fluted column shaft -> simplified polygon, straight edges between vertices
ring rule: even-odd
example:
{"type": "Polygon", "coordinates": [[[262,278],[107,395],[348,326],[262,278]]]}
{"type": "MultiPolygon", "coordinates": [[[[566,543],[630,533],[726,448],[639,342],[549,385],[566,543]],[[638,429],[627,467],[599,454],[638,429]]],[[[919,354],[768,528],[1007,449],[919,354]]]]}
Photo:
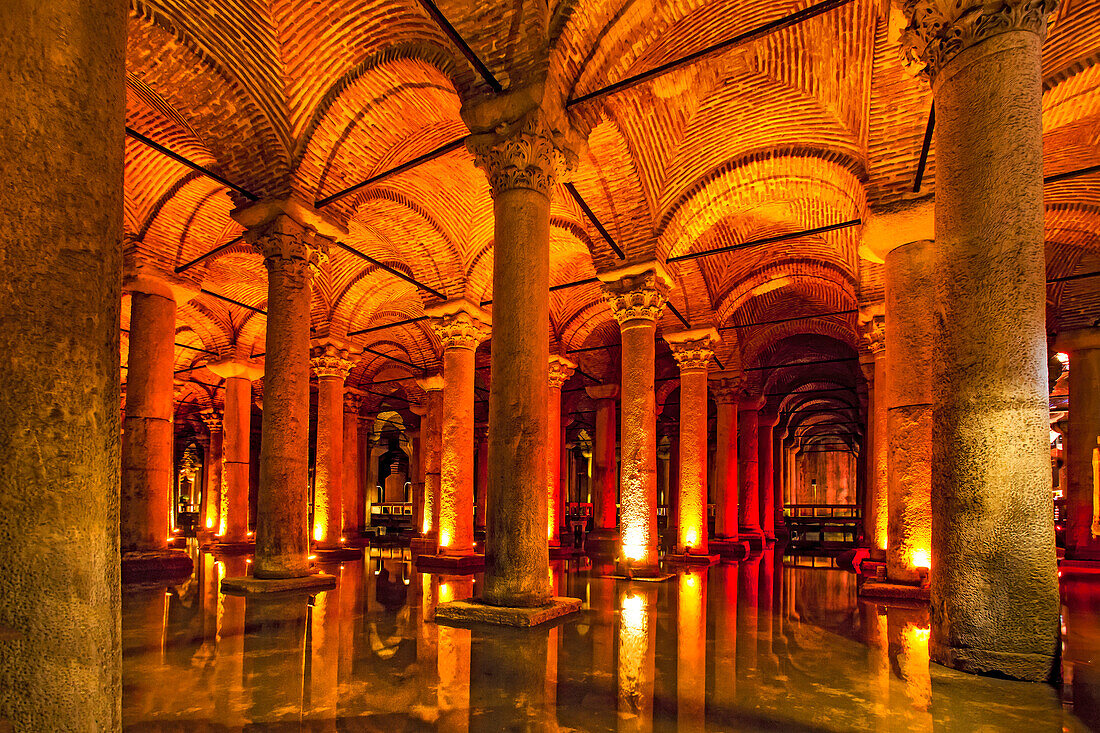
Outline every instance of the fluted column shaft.
{"type": "Polygon", "coordinates": [[[975,672],[994,672],[1027,679],[1047,679],[1057,658],[1059,608],[1051,499],[1045,317],[1045,274],[1043,206],[1041,42],[1052,3],[1011,0],[1000,4],[906,5],[913,17],[905,39],[930,66],[936,110],[935,146],[937,153],[935,212],[937,286],[934,305],[932,516],[931,657],[942,664],[975,672]]]}

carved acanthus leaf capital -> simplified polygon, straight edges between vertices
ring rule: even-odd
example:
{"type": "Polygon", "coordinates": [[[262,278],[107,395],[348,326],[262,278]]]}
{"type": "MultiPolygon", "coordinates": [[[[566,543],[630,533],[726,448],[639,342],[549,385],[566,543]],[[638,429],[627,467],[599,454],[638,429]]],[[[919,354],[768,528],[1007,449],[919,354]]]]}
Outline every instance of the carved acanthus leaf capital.
{"type": "Polygon", "coordinates": [[[617,280],[603,282],[603,299],[611,306],[615,319],[622,325],[634,320],[647,320],[655,322],[660,316],[669,294],[670,284],[661,273],[652,270],[641,273],[626,275],[617,280]]]}
{"type": "Polygon", "coordinates": [[[564,384],[575,372],[577,366],[576,363],[563,356],[557,355],[551,355],[549,361],[549,384],[551,388],[561,389],[564,384]]]}
{"type": "Polygon", "coordinates": [[[710,382],[710,390],[713,394],[717,404],[735,404],[739,401],[742,381],[740,378],[727,378],[715,379],[710,382]]]}
{"type": "Polygon", "coordinates": [[[886,347],[885,315],[875,315],[861,325],[863,343],[871,354],[876,355],[883,353],[886,347]]]}
{"type": "Polygon", "coordinates": [[[537,109],[527,112],[517,120],[500,124],[491,132],[472,135],[467,142],[467,147],[475,157],[475,164],[486,172],[494,197],[506,190],[521,188],[534,190],[548,196],[558,177],[576,162],[568,156],[541,111],[537,109]]]}
{"type": "Polygon", "coordinates": [[[475,313],[471,313],[465,310],[460,310],[455,312],[433,317],[430,322],[433,329],[440,340],[444,350],[455,348],[476,349],[478,345],[490,335],[490,326],[475,313]]]}
{"type": "Polygon", "coordinates": [[[346,392],[344,396],[344,412],[350,414],[359,415],[364,401],[363,395],[351,392],[346,392]]]}
{"type": "Polygon", "coordinates": [[[209,433],[213,434],[222,432],[223,426],[223,418],[222,413],[212,409],[206,409],[200,412],[199,416],[206,427],[209,433]]]}
{"type": "Polygon", "coordinates": [[[1049,14],[1058,6],[1056,0],[904,0],[903,10],[909,22],[900,39],[902,47],[910,62],[917,62],[925,64],[922,74],[933,80],[947,63],[962,51],[988,38],[1001,33],[1020,30],[1033,32],[1045,39],[1049,14]]]}
{"type": "Polygon", "coordinates": [[[348,349],[338,347],[332,344],[325,344],[311,349],[310,360],[313,373],[317,378],[338,378],[342,381],[346,379],[355,364],[348,349]]]}
{"type": "Polygon", "coordinates": [[[328,240],[318,234],[314,229],[303,226],[287,215],[280,215],[247,231],[245,238],[264,258],[264,264],[269,273],[280,272],[291,282],[307,284],[328,256],[328,240]]]}
{"type": "Polygon", "coordinates": [[[668,343],[676,361],[682,371],[705,370],[709,368],[710,362],[714,355],[715,344],[720,340],[717,330],[712,328],[700,328],[666,334],[662,337],[668,343]]]}

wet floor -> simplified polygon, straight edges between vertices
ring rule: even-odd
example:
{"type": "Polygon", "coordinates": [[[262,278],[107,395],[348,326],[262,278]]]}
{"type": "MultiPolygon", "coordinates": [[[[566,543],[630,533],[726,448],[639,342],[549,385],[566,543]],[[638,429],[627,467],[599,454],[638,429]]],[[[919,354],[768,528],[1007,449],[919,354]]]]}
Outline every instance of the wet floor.
{"type": "Polygon", "coordinates": [[[457,629],[430,622],[435,603],[477,595],[479,576],[453,577],[415,573],[405,550],[373,550],[362,559],[322,567],[340,578],[336,589],[315,595],[255,600],[219,594],[219,579],[246,571],[246,559],[197,555],[195,575],[185,584],[166,588],[127,589],[123,598],[123,719],[128,731],[280,730],[293,731],[852,731],[1077,731],[1100,725],[1100,679],[1091,663],[1100,649],[1100,579],[1063,583],[1063,685],[1049,686],[970,676],[928,664],[928,611],[858,601],[855,576],[820,561],[785,559],[777,552],[680,575],[662,584],[608,579],[586,562],[555,562],[551,578],[558,593],[583,599],[583,611],[558,625],[523,631],[494,628],[457,629]]]}

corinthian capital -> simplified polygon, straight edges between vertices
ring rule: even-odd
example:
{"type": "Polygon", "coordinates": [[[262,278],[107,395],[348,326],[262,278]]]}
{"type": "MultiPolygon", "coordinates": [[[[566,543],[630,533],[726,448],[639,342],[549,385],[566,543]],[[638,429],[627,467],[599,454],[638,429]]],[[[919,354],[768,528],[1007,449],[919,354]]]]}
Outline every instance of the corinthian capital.
{"type": "Polygon", "coordinates": [[[1017,30],[1031,31],[1045,38],[1048,17],[1057,5],[1057,0],[904,0],[903,9],[909,22],[900,39],[909,61],[925,63],[923,74],[932,80],[951,59],[964,50],[994,35],[1017,30]]]}
{"type": "Polygon", "coordinates": [[[653,261],[598,274],[599,279],[603,282],[603,298],[611,307],[616,320],[622,325],[635,320],[655,321],[659,318],[672,284],[671,278],[659,262],[653,261]]]}
{"type": "Polygon", "coordinates": [[[338,378],[342,381],[346,379],[355,362],[351,358],[351,352],[347,349],[330,343],[317,346],[311,349],[310,358],[312,371],[317,378],[338,378]]]}
{"type": "Polygon", "coordinates": [[[248,230],[245,236],[247,241],[264,257],[264,264],[269,273],[281,272],[294,281],[308,282],[328,256],[328,240],[318,234],[315,229],[301,224],[286,214],[276,216],[248,230]]]}
{"type": "Polygon", "coordinates": [[[431,326],[440,339],[443,349],[457,348],[476,349],[479,343],[490,335],[490,317],[477,306],[464,299],[458,299],[425,309],[425,314],[431,318],[431,326]]]}
{"type": "Polygon", "coordinates": [[[736,404],[740,397],[742,380],[738,375],[737,377],[722,377],[710,380],[710,390],[714,395],[717,404],[736,404]]]}
{"type": "Polygon", "coordinates": [[[220,433],[223,429],[222,414],[214,409],[207,409],[200,412],[199,416],[210,434],[220,433]]]}
{"type": "Polygon", "coordinates": [[[669,345],[676,361],[682,371],[699,370],[706,370],[714,354],[714,346],[720,340],[717,330],[713,328],[700,328],[666,334],[662,337],[669,345]]]}
{"type": "Polygon", "coordinates": [[[876,355],[883,353],[886,347],[885,315],[875,315],[861,325],[863,341],[868,350],[871,354],[876,355]]]}
{"type": "Polygon", "coordinates": [[[531,189],[547,195],[556,182],[558,173],[566,169],[566,160],[555,142],[553,133],[540,110],[535,109],[528,112],[515,121],[501,123],[491,132],[471,136],[467,143],[468,148],[475,157],[475,164],[487,174],[494,197],[506,190],[521,188],[531,189]]]}
{"type": "Polygon", "coordinates": [[[557,355],[551,355],[549,359],[549,387],[560,389],[564,384],[574,373],[577,366],[575,362],[563,356],[557,355]]]}

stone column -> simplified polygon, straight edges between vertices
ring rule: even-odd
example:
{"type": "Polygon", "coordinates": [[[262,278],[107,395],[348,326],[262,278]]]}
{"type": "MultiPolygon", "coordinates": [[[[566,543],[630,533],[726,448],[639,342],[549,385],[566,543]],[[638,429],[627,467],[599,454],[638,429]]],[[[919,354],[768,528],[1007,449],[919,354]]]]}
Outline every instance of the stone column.
{"type": "Polygon", "coordinates": [[[654,389],[655,369],[655,326],[673,282],[660,262],[650,262],[598,274],[604,285],[604,296],[620,326],[622,346],[622,424],[621,428],[620,529],[623,557],[644,570],[656,569],[658,537],[656,517],[656,410],[654,389]]]}
{"type": "MultiPolygon", "coordinates": [[[[283,213],[262,220],[248,230],[248,238],[263,256],[268,276],[268,303],[259,484],[257,498],[253,577],[259,581],[307,578],[312,573],[309,562],[308,493],[308,446],[310,347],[309,339],[311,278],[327,246],[314,231],[283,213]]],[[[225,579],[223,587],[235,588],[237,579],[225,579]]],[[[274,588],[277,584],[259,584],[263,588],[274,588]]],[[[250,223],[246,216],[241,223],[250,223]]]]}
{"type": "Polygon", "coordinates": [[[562,514],[561,495],[562,420],[561,416],[562,402],[561,393],[563,385],[573,375],[577,364],[563,356],[554,355],[549,358],[549,379],[547,451],[547,474],[548,520],[547,535],[550,547],[560,547],[560,530],[562,514]]]}
{"type": "MultiPolygon", "coordinates": [[[[441,432],[444,378],[439,373],[416,380],[418,384],[425,393],[425,413],[422,420],[422,440],[424,477],[423,510],[421,532],[424,536],[438,538],[440,494],[442,441],[441,432]]],[[[370,486],[367,491],[373,491],[374,487],[370,486]]]]}
{"type": "Polygon", "coordinates": [[[262,377],[263,369],[251,362],[229,358],[206,365],[212,372],[225,380],[225,397],[223,417],[223,478],[219,519],[216,529],[219,545],[242,545],[248,542],[250,449],[251,433],[252,380],[262,377]]]}
{"type": "Polygon", "coordinates": [[[119,413],[119,323],[122,229],[127,3],[59,0],[48,3],[10,3],[5,6],[0,66],[8,71],[0,88],[0,112],[5,170],[4,196],[0,200],[0,282],[4,283],[0,306],[0,409],[4,426],[0,436],[0,624],[12,630],[2,645],[4,691],[0,698],[0,716],[15,730],[120,730],[119,413]]]}
{"type": "Polygon", "coordinates": [[[1069,406],[1068,425],[1064,438],[1066,461],[1066,485],[1065,492],[1067,512],[1066,537],[1066,558],[1073,560],[1100,560],[1100,498],[1095,471],[1094,456],[1100,436],[1100,327],[1064,331],[1057,335],[1056,348],[1069,354],[1069,406]]]}
{"type": "Polygon", "coordinates": [[[707,493],[708,403],[707,375],[710,362],[714,355],[714,345],[720,340],[715,328],[701,328],[663,335],[670,347],[680,370],[680,394],[679,443],[680,447],[676,554],[708,555],[707,493]]]}
{"type": "Polygon", "coordinates": [[[617,428],[616,401],[620,393],[619,384],[607,384],[587,387],[586,392],[595,402],[595,413],[590,467],[593,510],[593,531],[588,539],[603,554],[615,554],[618,544],[618,492],[616,447],[617,443],[617,428]]]}
{"type": "Polygon", "coordinates": [[[773,458],[773,431],[778,422],[778,412],[762,410],[758,416],[758,476],[760,495],[760,517],[761,527],[766,541],[771,542],[775,541],[775,482],[773,458]]]}
{"type": "Polygon", "coordinates": [[[563,112],[554,119],[531,96],[542,97],[535,87],[464,107],[462,113],[473,134],[467,144],[489,179],[495,214],[493,292],[497,306],[494,315],[489,422],[493,427],[489,437],[490,478],[483,601],[492,605],[522,607],[544,605],[550,600],[549,553],[546,538],[546,453],[549,345],[549,259],[550,197],[561,164],[563,137],[568,131],[563,112]]]}
{"type": "Polygon", "coordinates": [[[906,4],[913,20],[904,35],[911,52],[930,64],[936,110],[936,287],[932,402],[933,406],[932,555],[935,559],[931,580],[932,623],[930,649],[933,660],[959,669],[1029,679],[1048,679],[1052,674],[1059,644],[1059,605],[1052,511],[1046,341],[1042,145],[1041,43],[1052,2],[1015,0],[986,5],[971,0],[952,5],[924,2],[906,4]]]}
{"type": "Polygon", "coordinates": [[[344,404],[344,383],[353,365],[349,350],[341,345],[325,340],[313,348],[310,353],[311,370],[317,381],[317,413],[312,539],[317,550],[340,550],[343,528],[343,510],[344,404]]]}
{"type": "Polygon", "coordinates": [[[131,294],[130,329],[128,343],[126,412],[122,440],[122,463],[120,523],[122,553],[166,551],[169,532],[170,499],[173,483],[173,381],[176,300],[186,302],[191,293],[156,273],[140,268],[127,273],[123,283],[124,290],[131,294]]]}
{"type": "Polygon", "coordinates": [[[716,513],[715,526],[715,537],[725,540],[736,540],[738,536],[738,491],[737,403],[739,388],[739,380],[726,377],[715,380],[713,384],[717,406],[716,447],[715,459],[717,484],[715,494],[716,513]]]}
{"type": "Polygon", "coordinates": [[[200,520],[202,531],[214,534],[220,530],[220,512],[223,481],[223,415],[213,408],[200,412],[200,417],[208,431],[208,449],[205,462],[206,476],[200,520]]]}
{"type": "Polygon", "coordinates": [[[867,448],[868,452],[865,500],[863,504],[865,541],[871,549],[885,552],[887,544],[888,504],[887,496],[886,367],[885,317],[880,315],[871,319],[865,328],[864,336],[870,355],[861,358],[861,367],[868,382],[867,448]]]}
{"type": "Polygon", "coordinates": [[[931,384],[928,372],[913,365],[931,363],[933,356],[933,294],[937,274],[934,268],[934,243],[925,239],[894,248],[885,257],[886,337],[887,343],[885,393],[886,404],[887,482],[888,523],[887,528],[887,576],[892,582],[920,583],[920,569],[930,568],[931,525],[932,417],[931,384]]]}
{"type": "Polygon", "coordinates": [[[760,525],[760,492],[758,463],[759,459],[759,411],[763,403],[762,398],[742,398],[738,406],[738,442],[739,524],[739,538],[748,541],[755,550],[764,544],[764,535],[760,525]]]}
{"type": "Polygon", "coordinates": [[[475,427],[475,443],[477,448],[475,530],[484,532],[486,528],[486,512],[487,490],[489,477],[488,464],[488,425],[480,425],[475,427]]]}
{"type": "Polygon", "coordinates": [[[362,461],[362,454],[359,437],[359,414],[361,399],[359,395],[345,392],[343,408],[343,472],[341,482],[342,489],[343,537],[350,538],[360,536],[365,520],[362,461]]]}
{"type": "Polygon", "coordinates": [[[474,501],[474,359],[476,347],[489,333],[489,318],[480,308],[465,300],[454,300],[425,310],[443,348],[443,381],[441,422],[440,489],[438,536],[440,552],[451,555],[474,555],[473,521],[474,501]]]}

